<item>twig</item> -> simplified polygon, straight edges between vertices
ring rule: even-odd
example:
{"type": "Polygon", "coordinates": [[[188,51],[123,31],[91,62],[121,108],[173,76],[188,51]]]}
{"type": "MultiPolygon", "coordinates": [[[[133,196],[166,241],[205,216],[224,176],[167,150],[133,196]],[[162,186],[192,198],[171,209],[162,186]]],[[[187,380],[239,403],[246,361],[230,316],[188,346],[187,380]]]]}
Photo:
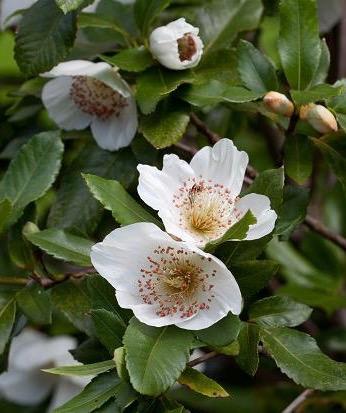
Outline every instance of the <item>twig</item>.
{"type": "Polygon", "coordinates": [[[193,367],[206,361],[219,355],[221,354],[215,351],[211,351],[211,352],[205,354],[187,363],[187,364],[189,367],[193,367]]]}
{"type": "Polygon", "coordinates": [[[306,389],[295,399],[290,403],[290,405],[285,408],[282,412],[283,413],[293,413],[296,409],[298,407],[306,400],[306,398],[310,396],[314,391],[313,389],[306,389]]]}
{"type": "MultiPolygon", "coordinates": [[[[337,245],[341,248],[346,251],[346,239],[340,235],[335,233],[329,229],[322,223],[310,215],[306,215],[304,222],[305,225],[315,232],[337,245]]],[[[209,129],[205,123],[196,115],[193,112],[190,116],[191,121],[201,133],[205,135],[209,139],[211,143],[214,143],[221,139],[219,135],[209,129]]],[[[258,174],[255,168],[248,164],[246,171],[246,176],[244,179],[247,184],[251,184],[258,174]]],[[[185,144],[180,143],[175,145],[181,149],[193,156],[198,150],[185,144]]],[[[295,116],[290,125],[295,125],[296,121],[295,116]]]]}
{"type": "Polygon", "coordinates": [[[0,284],[5,285],[26,285],[28,282],[28,278],[12,276],[1,276],[0,279],[0,284]]]}

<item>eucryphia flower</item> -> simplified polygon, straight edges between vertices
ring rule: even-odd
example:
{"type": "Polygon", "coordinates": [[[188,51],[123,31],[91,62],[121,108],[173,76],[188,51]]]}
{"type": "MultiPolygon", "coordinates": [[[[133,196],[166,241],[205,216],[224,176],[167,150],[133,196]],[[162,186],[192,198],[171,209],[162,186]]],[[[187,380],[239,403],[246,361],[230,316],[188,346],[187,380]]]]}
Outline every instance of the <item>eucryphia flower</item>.
{"type": "Polygon", "coordinates": [[[49,72],[42,74],[42,76],[55,78],[45,85],[42,92],[42,100],[50,116],[64,130],[84,129],[90,125],[93,136],[101,148],[109,150],[116,150],[129,144],[134,137],[137,129],[137,112],[135,100],[128,85],[109,64],[102,62],[96,63],[80,60],[66,62],[60,63],[49,72]]]}
{"type": "Polygon", "coordinates": [[[189,164],[172,154],[164,156],[162,170],[146,165],[138,165],[139,177],[138,193],[144,202],[157,211],[165,226],[166,231],[184,241],[192,242],[202,247],[209,241],[218,239],[250,210],[257,219],[257,223],[250,226],[245,239],[252,240],[265,236],[273,230],[277,216],[275,212],[270,207],[270,199],[266,196],[252,193],[239,198],[248,161],[248,155],[243,151],[238,151],[230,139],[222,139],[212,147],[205,147],[196,153],[189,164]]]}
{"type": "Polygon", "coordinates": [[[194,67],[198,64],[202,56],[203,50],[203,45],[202,41],[198,35],[199,29],[187,23],[183,17],[164,26],[156,28],[150,35],[150,49],[154,57],[164,66],[170,69],[177,70],[181,70],[194,67]]]}
{"type": "Polygon", "coordinates": [[[152,223],[137,223],[113,230],[102,242],[92,246],[91,257],[92,263],[96,269],[116,290],[116,297],[120,307],[132,309],[136,317],[146,324],[158,327],[173,324],[184,329],[197,330],[205,328],[215,323],[226,315],[230,311],[234,314],[239,314],[241,310],[242,299],[238,285],[232,274],[220,260],[190,244],[176,241],[152,223]]]}
{"type": "Polygon", "coordinates": [[[49,408],[50,411],[67,401],[79,393],[88,383],[91,377],[56,376],[41,371],[41,369],[67,365],[78,364],[68,351],[76,347],[77,342],[73,337],[67,336],[49,337],[39,332],[29,328],[25,328],[12,342],[9,357],[8,371],[0,374],[0,395],[10,401],[18,404],[27,406],[36,405],[44,401],[53,390],[53,396],[49,408]]]}

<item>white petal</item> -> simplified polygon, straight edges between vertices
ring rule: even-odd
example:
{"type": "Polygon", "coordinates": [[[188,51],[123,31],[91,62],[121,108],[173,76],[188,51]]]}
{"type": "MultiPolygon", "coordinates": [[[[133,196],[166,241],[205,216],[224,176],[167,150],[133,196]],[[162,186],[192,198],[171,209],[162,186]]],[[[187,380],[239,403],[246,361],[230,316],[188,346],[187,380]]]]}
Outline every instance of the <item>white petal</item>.
{"type": "Polygon", "coordinates": [[[89,76],[93,77],[99,73],[106,70],[110,70],[111,66],[104,62],[100,62],[96,63],[85,60],[73,60],[69,61],[60,63],[48,72],[42,73],[41,76],[46,77],[74,76],[89,76]]]}
{"type": "Polygon", "coordinates": [[[91,116],[83,112],[76,106],[71,98],[70,93],[72,82],[72,77],[66,76],[61,76],[46,83],[42,91],[42,101],[47,110],[49,115],[55,122],[60,127],[67,130],[71,130],[75,129],[78,130],[86,128],[90,124],[91,116]]]}
{"type": "Polygon", "coordinates": [[[138,125],[136,104],[134,99],[131,97],[127,99],[128,105],[121,110],[119,116],[112,115],[108,120],[104,120],[94,117],[91,123],[91,130],[96,141],[101,148],[112,151],[118,150],[120,148],[128,146],[133,139],[136,133],[138,125]]]}
{"type": "Polygon", "coordinates": [[[277,217],[276,212],[270,208],[270,200],[267,196],[259,194],[252,193],[247,195],[246,195],[236,202],[235,206],[236,210],[242,212],[242,215],[249,210],[254,214],[257,220],[256,224],[250,226],[249,230],[245,239],[246,240],[252,240],[260,238],[272,232],[274,228],[277,217]]]}
{"type": "Polygon", "coordinates": [[[205,179],[210,179],[216,183],[222,184],[229,189],[234,197],[238,196],[241,190],[248,161],[248,156],[246,152],[237,149],[231,140],[227,139],[221,139],[212,147],[207,146],[198,151],[189,163],[197,176],[201,175],[205,179]]]}

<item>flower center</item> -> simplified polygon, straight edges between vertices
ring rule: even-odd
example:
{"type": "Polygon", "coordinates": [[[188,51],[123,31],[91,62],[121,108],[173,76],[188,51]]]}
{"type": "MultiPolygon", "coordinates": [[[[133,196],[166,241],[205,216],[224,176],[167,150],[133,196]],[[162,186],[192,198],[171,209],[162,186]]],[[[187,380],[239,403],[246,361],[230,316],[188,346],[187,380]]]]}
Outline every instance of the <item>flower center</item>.
{"type": "Polygon", "coordinates": [[[197,46],[194,38],[189,32],[182,37],[178,39],[177,40],[179,57],[180,61],[184,61],[188,60],[190,61],[197,51],[197,46]]]}
{"type": "Polygon", "coordinates": [[[127,106],[127,100],[119,93],[101,81],[87,76],[74,76],[70,91],[71,98],[78,108],[87,114],[95,116],[102,120],[107,120],[111,115],[119,116],[123,108],[127,106]]]}
{"type": "Polygon", "coordinates": [[[234,200],[231,195],[229,190],[222,185],[218,184],[214,184],[211,180],[207,181],[202,179],[189,178],[179,189],[173,196],[173,200],[175,207],[179,209],[179,223],[185,229],[191,232],[199,239],[204,242],[207,239],[215,239],[221,237],[228,228],[233,224],[234,216],[234,200]]]}
{"type": "Polygon", "coordinates": [[[195,314],[200,310],[208,310],[210,303],[214,297],[212,291],[213,285],[209,283],[209,280],[216,275],[216,270],[207,271],[203,261],[207,260],[211,262],[211,258],[207,259],[191,251],[180,248],[158,246],[154,251],[152,255],[147,257],[147,265],[141,269],[141,278],[137,280],[139,293],[144,303],[151,304],[157,304],[158,308],[156,312],[157,316],[164,317],[170,315],[179,314],[181,318],[189,318],[195,314]]]}

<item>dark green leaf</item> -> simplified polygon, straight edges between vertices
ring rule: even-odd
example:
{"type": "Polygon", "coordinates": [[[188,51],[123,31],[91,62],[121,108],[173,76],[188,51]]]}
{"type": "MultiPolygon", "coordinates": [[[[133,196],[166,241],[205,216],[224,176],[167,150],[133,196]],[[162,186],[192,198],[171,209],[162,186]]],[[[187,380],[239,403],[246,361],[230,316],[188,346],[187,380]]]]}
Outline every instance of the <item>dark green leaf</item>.
{"type": "Polygon", "coordinates": [[[344,93],[343,95],[337,96],[333,98],[328,101],[328,106],[332,111],[334,113],[339,124],[344,131],[346,131],[346,94],[344,93]]]}
{"type": "Polygon", "coordinates": [[[73,12],[65,15],[52,0],[38,0],[25,12],[20,24],[16,38],[15,55],[16,60],[22,72],[29,76],[34,76],[49,70],[58,63],[64,60],[73,45],[76,34],[76,16],[73,12]]]}
{"type": "Polygon", "coordinates": [[[115,364],[114,360],[109,360],[96,363],[83,365],[69,365],[52,368],[48,369],[44,369],[43,371],[53,374],[57,375],[70,376],[79,376],[77,377],[86,376],[97,375],[106,372],[115,368],[115,364]]]}
{"type": "Polygon", "coordinates": [[[238,61],[238,69],[239,75],[245,87],[253,91],[264,93],[268,91],[274,91],[278,89],[278,82],[275,69],[270,61],[257,49],[249,42],[242,40],[239,44],[237,51],[238,61]]]}
{"type": "Polygon", "coordinates": [[[321,39],[321,53],[318,67],[317,67],[312,80],[311,82],[311,86],[313,86],[322,83],[326,80],[329,71],[330,61],[330,55],[329,51],[328,46],[325,39],[321,39]]]}
{"type": "Polygon", "coordinates": [[[289,177],[298,183],[302,184],[308,179],[311,174],[312,170],[312,146],[308,136],[295,134],[287,137],[285,144],[285,171],[289,177]]]}
{"type": "Polygon", "coordinates": [[[100,56],[103,60],[111,64],[116,66],[122,70],[133,72],[139,72],[143,71],[153,65],[154,61],[150,53],[144,46],[137,47],[139,48],[128,49],[121,51],[115,55],[111,57],[107,56],[100,56]]]}
{"type": "Polygon", "coordinates": [[[283,0],[280,4],[280,19],[279,52],[282,65],[291,88],[301,90],[307,88],[313,80],[316,69],[319,65],[321,53],[321,45],[319,37],[316,7],[316,0],[283,0]]]}
{"type": "Polygon", "coordinates": [[[15,319],[16,309],[16,305],[15,301],[13,297],[8,297],[7,299],[1,300],[0,305],[0,354],[4,353],[5,348],[10,336],[15,319]]]}
{"type": "Polygon", "coordinates": [[[18,304],[20,308],[28,318],[32,321],[37,324],[50,324],[52,320],[52,307],[51,300],[49,295],[42,287],[35,283],[31,283],[21,290],[16,294],[16,299],[18,304]]]}
{"type": "Polygon", "coordinates": [[[80,13],[78,17],[78,28],[89,28],[104,29],[111,30],[120,34],[122,38],[127,39],[128,34],[124,31],[125,30],[112,20],[102,17],[93,13],[80,13]]]}
{"type": "Polygon", "coordinates": [[[229,313],[228,315],[213,325],[205,329],[199,330],[196,333],[198,339],[211,346],[225,346],[236,340],[239,333],[240,328],[241,324],[239,318],[233,314],[229,313]]]}
{"type": "Polygon", "coordinates": [[[290,93],[294,102],[298,105],[302,105],[307,104],[312,102],[325,101],[331,98],[339,95],[343,92],[344,88],[342,86],[338,87],[332,86],[328,84],[319,84],[311,88],[303,91],[297,90],[291,90],[290,93]]]}
{"type": "Polygon", "coordinates": [[[135,201],[126,191],[119,182],[112,180],[108,180],[94,175],[84,174],[84,178],[90,190],[93,194],[95,198],[99,200],[103,204],[105,208],[111,211],[113,216],[116,220],[118,222],[123,225],[127,225],[138,222],[152,222],[160,226],[160,222],[135,201]]]}
{"type": "Polygon", "coordinates": [[[136,0],[134,9],[135,19],[138,27],[144,36],[147,36],[150,28],[150,26],[154,19],[158,15],[169,5],[171,0],[136,0]]]}
{"type": "Polygon", "coordinates": [[[184,369],[189,357],[189,351],[192,344],[193,336],[191,332],[172,326],[160,328],[153,327],[140,323],[137,319],[133,318],[130,322],[124,337],[124,344],[126,351],[126,362],[130,377],[131,382],[134,388],[141,393],[153,396],[157,396],[167,390],[177,380],[184,369]]]}
{"type": "Polygon", "coordinates": [[[0,203],[0,234],[5,230],[6,230],[12,219],[12,215],[13,209],[11,202],[7,199],[3,199],[0,203]]]}
{"type": "Polygon", "coordinates": [[[280,370],[297,383],[306,388],[311,388],[325,391],[330,390],[334,391],[346,389],[346,366],[344,363],[336,362],[325,355],[321,352],[313,338],[304,333],[284,327],[278,328],[267,328],[261,327],[260,331],[260,335],[266,349],[274,359],[280,370]]]}
{"type": "Polygon", "coordinates": [[[239,353],[236,359],[237,364],[247,373],[252,376],[254,376],[257,370],[259,362],[258,350],[259,338],[259,327],[253,324],[247,323],[243,323],[238,337],[239,347],[239,353]]]}
{"type": "Polygon", "coordinates": [[[52,228],[41,231],[26,234],[26,238],[32,243],[54,257],[60,259],[82,266],[91,266],[90,255],[91,248],[94,242],[68,233],[62,230],[52,228]]]}
{"type": "Polygon", "coordinates": [[[206,376],[202,373],[190,367],[187,367],[177,381],[181,384],[186,386],[192,390],[209,397],[228,397],[229,395],[226,390],[222,387],[215,381],[206,376]]]}
{"type": "Polygon", "coordinates": [[[100,341],[109,351],[113,355],[115,348],[122,346],[122,338],[124,334],[126,326],[124,326],[124,322],[115,314],[109,311],[102,309],[98,309],[96,310],[92,310],[91,313],[97,337],[100,341]]]}

